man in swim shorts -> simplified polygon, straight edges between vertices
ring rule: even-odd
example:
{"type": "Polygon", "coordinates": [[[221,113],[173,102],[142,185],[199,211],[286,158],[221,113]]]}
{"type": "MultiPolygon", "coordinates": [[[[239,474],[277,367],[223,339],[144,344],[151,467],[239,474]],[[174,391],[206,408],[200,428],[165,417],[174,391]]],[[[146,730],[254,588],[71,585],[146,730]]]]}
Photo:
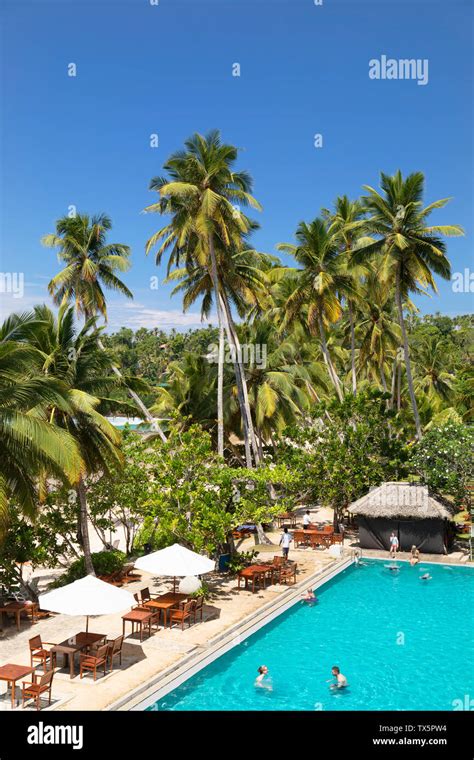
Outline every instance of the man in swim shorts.
{"type": "Polygon", "coordinates": [[[339,689],[347,687],[348,683],[346,677],[340,672],[340,668],[337,666],[333,666],[332,670],[332,674],[335,680],[333,684],[332,683],[330,688],[335,689],[339,689]]]}

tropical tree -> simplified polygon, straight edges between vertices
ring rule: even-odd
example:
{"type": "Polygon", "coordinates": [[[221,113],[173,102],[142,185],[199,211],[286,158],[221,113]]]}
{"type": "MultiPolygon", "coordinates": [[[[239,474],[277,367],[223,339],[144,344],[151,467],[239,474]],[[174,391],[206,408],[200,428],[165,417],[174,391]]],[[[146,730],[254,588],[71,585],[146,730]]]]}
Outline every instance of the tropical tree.
{"type": "MultiPolygon", "coordinates": [[[[58,260],[66,266],[49,282],[48,289],[56,305],[74,303],[77,314],[84,316],[86,323],[90,318],[101,315],[107,323],[107,308],[104,287],[118,292],[131,299],[133,295],[117,274],[125,272],[130,268],[130,247],[121,243],[107,243],[107,234],[112,228],[111,218],[104,214],[90,217],[86,214],[77,214],[73,217],[65,216],[56,221],[56,233],[44,235],[41,243],[48,248],[58,248],[58,260]]],[[[135,391],[129,387],[128,392],[143,415],[156,429],[162,438],[165,439],[160,427],[135,391]]],[[[112,363],[112,371],[122,380],[122,372],[112,363]]],[[[101,349],[105,350],[102,342],[99,338],[98,344],[101,349]]]]}
{"type": "Polygon", "coordinates": [[[232,170],[239,153],[236,147],[221,142],[219,131],[214,130],[204,137],[196,133],[184,143],[186,150],[173,154],[164,165],[168,177],[154,177],[149,186],[161,195],[158,202],[147,207],[145,211],[171,215],[171,221],[149,239],[146,248],[147,253],[157,245],[156,260],[158,265],[164,253],[170,248],[168,271],[174,266],[179,267],[182,261],[194,260],[207,268],[212,284],[219,325],[224,328],[228,342],[234,349],[234,366],[244,433],[247,466],[252,466],[252,452],[256,463],[260,459],[251,417],[245,373],[241,359],[240,345],[232,314],[229,296],[219,274],[219,268],[225,265],[232,252],[243,248],[243,237],[252,229],[252,223],[239,207],[248,205],[259,210],[260,206],[250,193],[252,184],[249,174],[232,170]]]}
{"type": "Polygon", "coordinates": [[[353,254],[356,262],[366,261],[377,255],[382,256],[382,268],[385,276],[394,286],[396,303],[403,344],[407,383],[412,406],[417,438],[421,438],[422,432],[411,367],[408,337],[403,310],[403,303],[411,292],[419,293],[430,287],[436,292],[435,274],[449,280],[451,270],[442,236],[455,236],[464,234],[459,225],[428,226],[425,221],[433,211],[446,205],[450,198],[440,199],[423,208],[424,176],[421,172],[413,173],[404,178],[399,170],[392,176],[381,173],[381,193],[370,186],[363,186],[369,194],[362,199],[369,216],[367,220],[367,231],[378,238],[375,242],[361,248],[353,254]]]}
{"type": "Polygon", "coordinates": [[[326,328],[340,319],[342,314],[341,294],[353,295],[355,290],[352,278],[341,259],[338,234],[328,228],[324,220],[317,218],[310,223],[300,222],[296,232],[297,244],[281,243],[277,245],[278,250],[293,255],[302,268],[296,275],[296,285],[286,304],[286,315],[283,325],[291,323],[298,315],[303,305],[308,304],[307,319],[307,326],[311,335],[319,334],[322,352],[329,376],[340,402],[344,395],[342,383],[337,373],[327,347],[326,328]]]}
{"type": "Polygon", "coordinates": [[[79,536],[84,555],[87,574],[94,574],[89,538],[86,478],[95,474],[107,472],[121,463],[122,457],[119,447],[121,439],[120,432],[97,410],[101,403],[115,404],[108,394],[122,382],[117,376],[109,374],[110,364],[107,355],[98,347],[98,333],[95,327],[95,317],[89,318],[81,330],[76,334],[74,323],[74,309],[63,303],[56,317],[47,306],[35,307],[35,319],[31,324],[24,324],[23,337],[41,356],[41,372],[48,378],[53,378],[62,383],[66,390],[69,406],[48,404],[47,412],[50,423],[67,432],[69,438],[74,439],[85,467],[77,481],[75,488],[79,504],[79,536]]]}
{"type": "Polygon", "coordinates": [[[39,486],[41,477],[44,473],[77,485],[85,466],[80,450],[72,436],[49,421],[45,410],[53,404],[65,413],[70,412],[71,406],[65,385],[55,378],[40,376],[38,371],[39,359],[38,352],[31,347],[18,342],[19,333],[23,325],[31,320],[31,315],[11,315],[0,328],[0,541],[5,532],[10,511],[14,507],[31,520],[35,517],[41,495],[39,486]]]}

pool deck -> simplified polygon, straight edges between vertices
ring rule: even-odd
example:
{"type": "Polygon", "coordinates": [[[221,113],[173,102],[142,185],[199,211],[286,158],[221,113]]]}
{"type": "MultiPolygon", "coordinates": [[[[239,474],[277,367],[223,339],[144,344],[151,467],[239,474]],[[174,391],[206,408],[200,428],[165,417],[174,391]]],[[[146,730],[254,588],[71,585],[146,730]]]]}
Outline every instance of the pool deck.
{"type": "MultiPolygon", "coordinates": [[[[255,592],[237,589],[237,580],[224,575],[212,574],[206,578],[212,589],[212,596],[205,604],[203,622],[183,628],[159,629],[141,643],[137,633],[132,638],[128,624],[123,650],[122,665],[114,664],[114,670],[104,677],[99,675],[95,684],[88,673],[81,681],[78,674],[70,680],[68,670],[63,668],[55,673],[53,684],[53,702],[47,710],[108,710],[112,704],[121,702],[171,668],[182,664],[184,658],[203,649],[240,623],[261,610],[263,606],[296,591],[300,596],[310,579],[336,561],[324,550],[290,549],[290,557],[298,563],[297,586],[274,584],[255,592]]],[[[0,634],[0,664],[11,663],[30,665],[28,640],[39,633],[45,642],[60,642],[85,629],[85,618],[81,616],[54,615],[33,625],[22,618],[21,631],[10,623],[0,634]]],[[[89,619],[89,630],[114,638],[122,633],[122,613],[89,619]]],[[[152,593],[162,593],[170,589],[170,584],[143,572],[142,579],[124,587],[133,594],[140,589],[149,586],[152,593]]],[[[11,709],[4,682],[0,682],[0,711],[11,709]]],[[[280,552],[277,546],[263,547],[260,556],[266,559],[280,552]]],[[[244,542],[240,548],[245,550],[254,546],[252,539],[244,542]]],[[[280,532],[269,535],[277,544],[280,532]]]]}
{"type": "MultiPolygon", "coordinates": [[[[357,545],[348,537],[344,544],[344,558],[335,560],[324,550],[313,550],[309,548],[290,549],[290,558],[298,563],[297,586],[275,584],[255,593],[237,588],[237,578],[219,574],[207,576],[212,593],[204,608],[203,622],[183,628],[160,629],[140,643],[138,634],[131,636],[128,626],[123,649],[122,665],[116,664],[112,673],[98,677],[95,684],[89,674],[82,681],[77,674],[72,680],[65,668],[55,672],[53,684],[53,702],[47,710],[120,710],[141,709],[153,701],[152,695],[165,693],[298,601],[307,584],[316,587],[350,562],[357,545]]],[[[0,665],[7,663],[29,664],[28,640],[39,633],[45,642],[61,642],[85,628],[85,618],[55,615],[33,624],[22,621],[20,632],[10,623],[0,634],[0,665]]],[[[89,619],[89,630],[114,638],[122,633],[121,613],[89,619]]],[[[148,585],[153,593],[162,593],[170,588],[170,583],[143,573],[141,580],[125,586],[132,594],[148,585]]],[[[278,541],[281,531],[269,535],[275,545],[255,547],[251,537],[238,545],[240,550],[258,548],[262,560],[279,553],[278,541]]],[[[462,553],[454,553],[447,556],[423,555],[421,561],[470,565],[462,553]]],[[[4,682],[0,682],[0,712],[11,710],[10,699],[6,694],[4,682]]],[[[362,556],[387,559],[387,552],[363,550],[362,556]]],[[[408,553],[398,553],[397,560],[408,559],[408,553]]]]}

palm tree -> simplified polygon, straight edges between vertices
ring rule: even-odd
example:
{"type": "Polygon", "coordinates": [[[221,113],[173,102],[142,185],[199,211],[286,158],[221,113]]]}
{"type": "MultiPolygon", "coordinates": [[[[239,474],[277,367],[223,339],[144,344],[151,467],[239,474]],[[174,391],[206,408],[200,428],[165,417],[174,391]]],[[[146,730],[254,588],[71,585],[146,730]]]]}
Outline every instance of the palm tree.
{"type": "MultiPolygon", "coordinates": [[[[107,323],[107,306],[103,287],[117,291],[131,299],[133,295],[117,274],[128,271],[130,264],[130,247],[120,243],[107,243],[107,234],[112,228],[112,221],[105,213],[91,217],[86,214],[78,214],[74,217],[62,217],[56,223],[56,232],[42,237],[42,244],[49,248],[59,248],[58,260],[66,265],[49,283],[48,288],[55,304],[59,305],[73,302],[78,315],[83,315],[86,321],[100,314],[107,323]]],[[[144,416],[157,431],[162,439],[166,439],[159,425],[133,389],[127,386],[127,391],[144,416]]],[[[122,380],[122,372],[112,363],[112,371],[122,380]]],[[[98,344],[102,351],[106,351],[99,338],[98,344]]]]}
{"type": "Polygon", "coordinates": [[[67,432],[50,423],[46,415],[46,409],[52,404],[66,412],[71,409],[65,385],[54,378],[41,376],[39,369],[39,355],[35,349],[17,340],[24,325],[32,322],[32,314],[10,316],[0,328],[0,539],[5,530],[11,503],[15,504],[28,518],[34,519],[39,501],[39,481],[44,472],[71,484],[77,484],[85,466],[76,442],[67,432]]]}
{"type": "Polygon", "coordinates": [[[352,279],[340,257],[338,232],[329,229],[323,219],[316,218],[312,223],[300,222],[296,232],[297,245],[281,243],[276,246],[278,250],[293,255],[302,268],[297,274],[296,285],[286,304],[286,317],[283,324],[288,324],[296,318],[304,305],[308,304],[307,325],[311,335],[319,334],[323,356],[331,382],[340,401],[344,398],[341,380],[338,376],[327,347],[326,328],[339,320],[342,314],[341,294],[353,295],[355,291],[352,279]]]}
{"type": "Polygon", "coordinates": [[[438,200],[423,208],[424,176],[421,172],[413,173],[404,178],[399,170],[393,176],[381,173],[381,193],[369,186],[363,186],[369,193],[362,199],[368,212],[367,231],[378,237],[377,241],[356,251],[353,258],[358,262],[366,261],[376,255],[383,255],[382,268],[385,276],[395,287],[395,299],[403,343],[405,368],[415,424],[417,439],[421,438],[422,433],[412,374],[407,332],[403,312],[403,303],[410,292],[419,293],[430,287],[437,291],[433,273],[446,279],[450,278],[450,264],[446,254],[446,246],[441,236],[456,236],[464,234],[459,225],[427,226],[426,220],[433,210],[444,207],[450,198],[438,200]]]}
{"type": "Polygon", "coordinates": [[[161,195],[158,202],[147,207],[145,211],[171,215],[171,222],[155,233],[147,242],[146,253],[160,243],[155,260],[159,264],[164,253],[170,248],[168,271],[173,267],[180,267],[182,261],[192,260],[207,268],[212,284],[219,326],[224,328],[229,345],[233,347],[235,359],[234,365],[244,434],[247,466],[252,467],[252,452],[256,463],[259,458],[250,410],[246,379],[241,357],[240,345],[232,314],[228,295],[219,276],[219,265],[226,267],[226,259],[232,252],[243,248],[243,237],[252,229],[252,223],[234,204],[260,209],[260,206],[250,193],[252,183],[248,173],[232,170],[238,155],[237,147],[221,143],[219,131],[215,130],[204,136],[195,134],[185,142],[186,150],[177,152],[169,158],[164,167],[169,176],[153,178],[149,186],[161,195]]]}
{"type": "MultiPolygon", "coordinates": [[[[360,347],[358,356],[360,369],[368,375],[372,372],[377,383],[381,382],[384,392],[388,391],[385,374],[385,367],[389,357],[394,357],[400,344],[401,338],[400,329],[396,320],[392,286],[382,278],[381,273],[373,268],[367,276],[362,289],[362,297],[358,305],[356,333],[360,347]]],[[[396,370],[396,361],[394,371],[396,370]]]]}
{"type": "MultiPolygon", "coordinates": [[[[227,259],[224,251],[218,250],[218,278],[220,287],[225,290],[241,318],[250,315],[254,316],[262,312],[269,302],[265,273],[275,261],[274,257],[250,249],[234,251],[227,259]]],[[[201,297],[201,315],[203,319],[209,317],[213,304],[214,289],[208,267],[190,259],[185,267],[172,271],[166,281],[179,281],[171,295],[183,292],[183,310],[185,311],[201,297]]],[[[218,454],[224,456],[224,411],[223,394],[224,372],[224,331],[221,323],[219,334],[219,343],[217,360],[218,368],[217,400],[218,440],[218,454]]]]}
{"type": "Polygon", "coordinates": [[[436,335],[424,335],[412,348],[415,373],[415,389],[425,395],[434,413],[441,411],[443,407],[447,406],[451,398],[455,379],[454,374],[447,369],[447,361],[450,351],[450,343],[436,335]]]}
{"type": "Polygon", "coordinates": [[[352,201],[346,195],[337,197],[334,206],[334,210],[323,209],[322,214],[329,226],[329,230],[337,234],[341,242],[341,253],[347,275],[352,277],[352,285],[351,292],[345,293],[349,323],[351,359],[351,374],[353,395],[357,394],[356,354],[355,341],[355,331],[354,312],[362,297],[361,286],[361,280],[365,272],[363,268],[355,266],[352,257],[353,250],[370,243],[374,240],[365,236],[365,210],[360,200],[352,201]]]}
{"type": "Polygon", "coordinates": [[[59,406],[53,403],[48,406],[49,421],[66,432],[75,440],[85,466],[85,471],[78,480],[76,488],[79,505],[79,535],[84,554],[86,572],[94,575],[89,538],[89,521],[85,475],[89,476],[99,473],[110,473],[114,467],[122,462],[122,455],[119,449],[121,435],[97,409],[104,401],[115,404],[108,395],[112,390],[123,385],[121,379],[109,374],[110,364],[107,356],[98,346],[98,332],[95,328],[96,318],[91,316],[76,335],[74,324],[74,309],[63,302],[56,317],[47,306],[35,307],[36,323],[24,331],[24,338],[36,349],[42,360],[41,370],[46,377],[62,382],[66,388],[69,407],[59,406]]]}

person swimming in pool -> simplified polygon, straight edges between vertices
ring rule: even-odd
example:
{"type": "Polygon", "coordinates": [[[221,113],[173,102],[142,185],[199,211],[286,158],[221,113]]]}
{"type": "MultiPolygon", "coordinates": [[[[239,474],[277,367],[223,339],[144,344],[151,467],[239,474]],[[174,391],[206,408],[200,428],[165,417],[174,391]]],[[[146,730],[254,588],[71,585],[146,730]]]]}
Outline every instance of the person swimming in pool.
{"type": "Polygon", "coordinates": [[[393,563],[389,565],[384,565],[384,567],[393,573],[398,573],[400,570],[399,566],[397,564],[393,564],[393,563]]]}
{"type": "Polygon", "coordinates": [[[431,575],[427,572],[420,576],[420,580],[430,580],[432,579],[431,575]]]}
{"type": "Polygon", "coordinates": [[[310,587],[306,592],[306,593],[302,595],[302,600],[308,604],[313,604],[317,602],[318,600],[314,592],[310,587]]]}
{"type": "Polygon", "coordinates": [[[255,681],[255,687],[260,688],[264,688],[271,691],[273,687],[272,688],[271,680],[269,680],[269,671],[267,666],[263,665],[258,668],[258,675],[255,681]]]}
{"type": "MultiPolygon", "coordinates": [[[[341,672],[339,666],[333,666],[331,671],[334,679],[333,683],[331,683],[330,688],[332,690],[346,688],[348,685],[347,679],[341,672]]],[[[329,679],[328,683],[330,681],[333,679],[329,679]]]]}

